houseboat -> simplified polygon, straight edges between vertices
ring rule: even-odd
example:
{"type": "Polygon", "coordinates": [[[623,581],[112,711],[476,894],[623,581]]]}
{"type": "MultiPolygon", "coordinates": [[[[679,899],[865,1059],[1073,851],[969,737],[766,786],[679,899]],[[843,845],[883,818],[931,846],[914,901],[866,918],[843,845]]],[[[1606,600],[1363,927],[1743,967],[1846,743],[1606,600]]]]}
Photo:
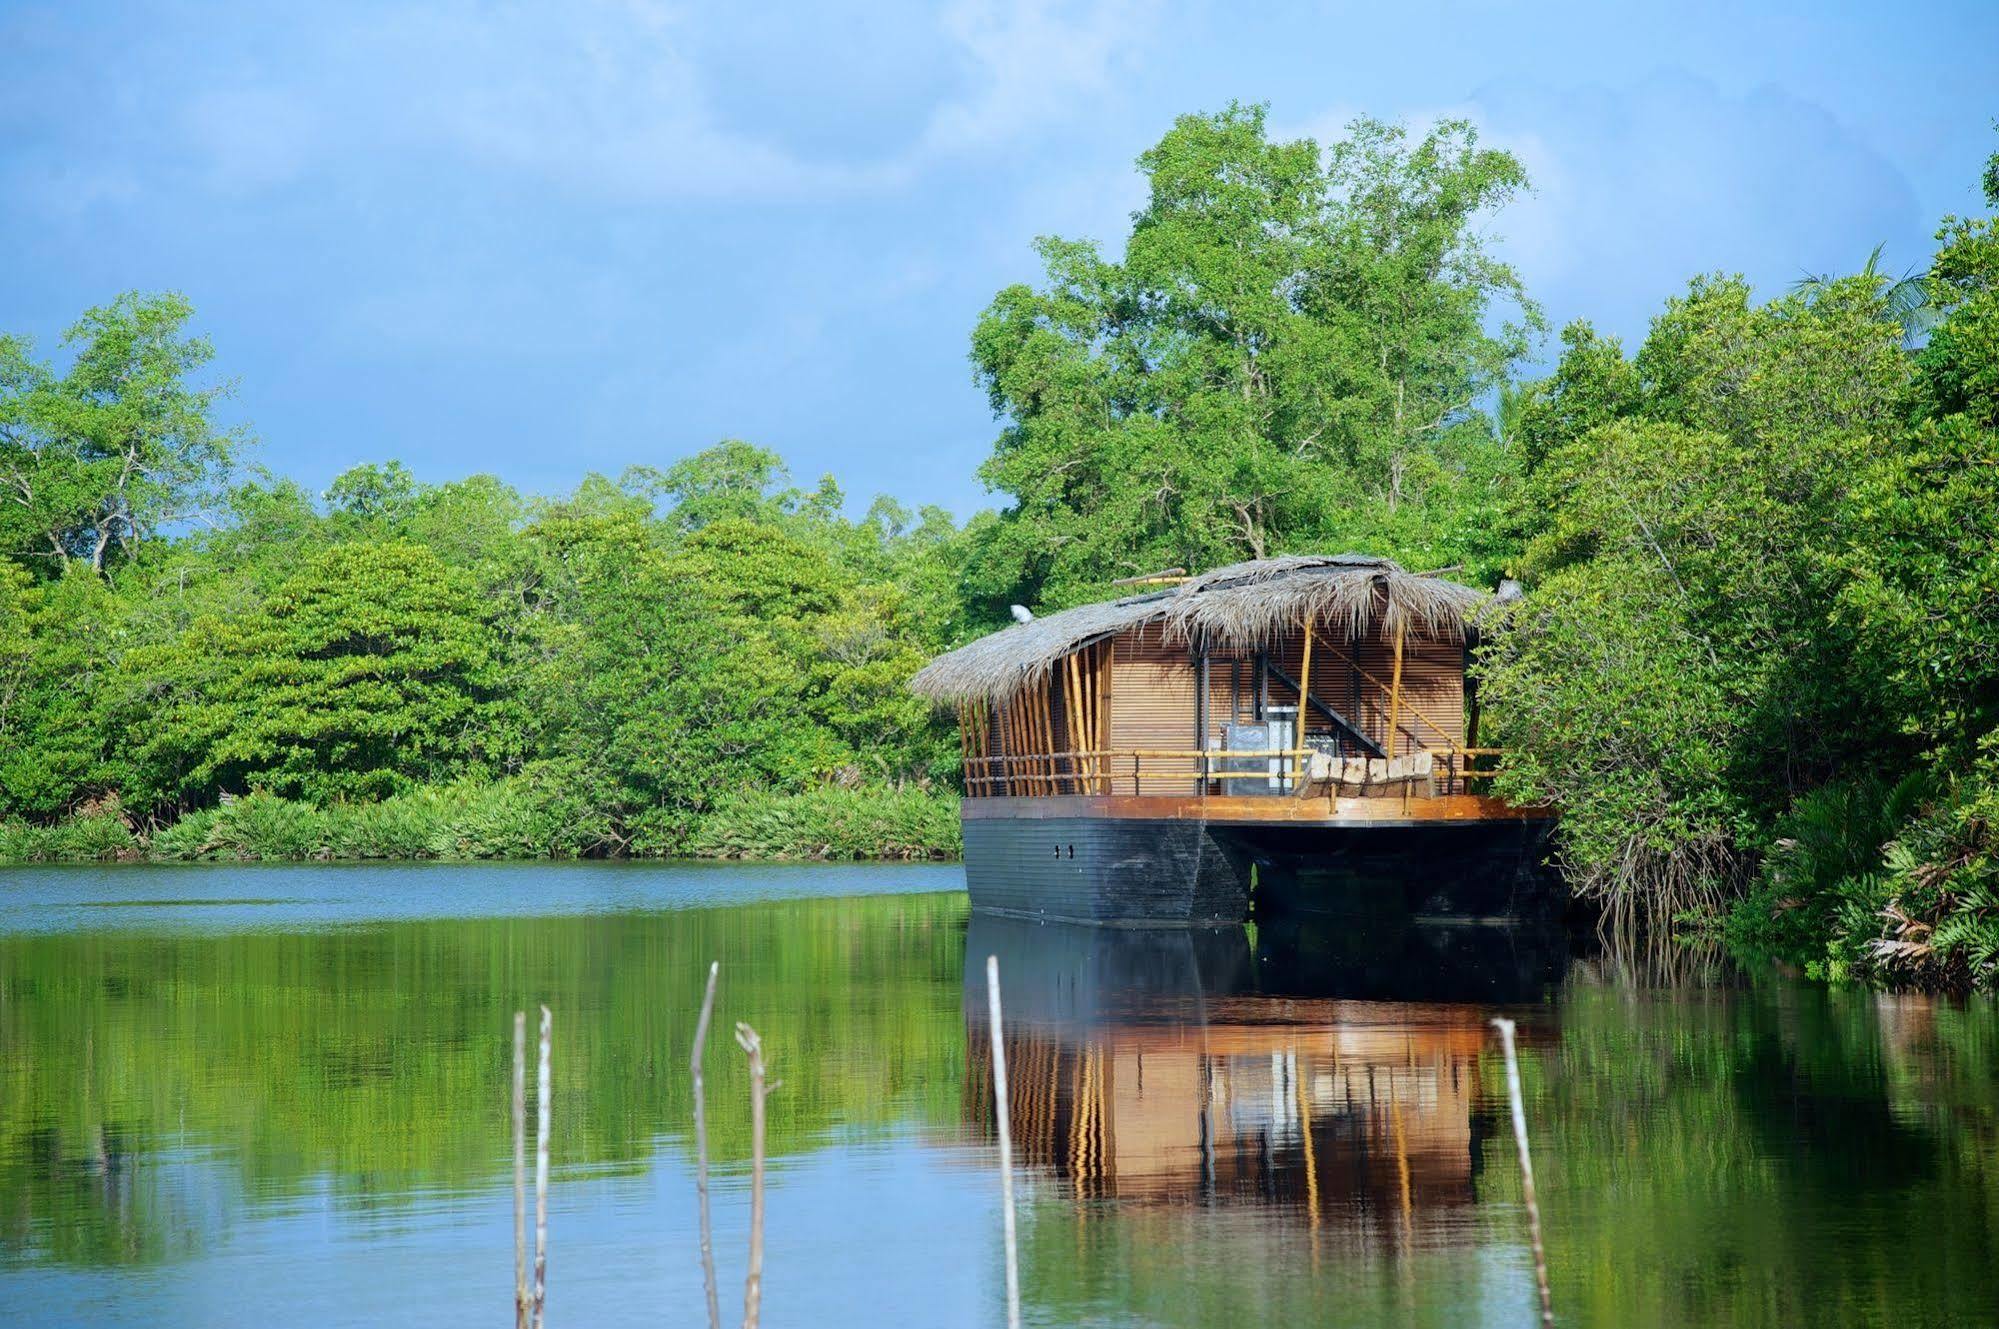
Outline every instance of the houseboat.
{"type": "Polygon", "coordinates": [[[1382,910],[1461,918],[1510,918],[1544,906],[1550,889],[1539,865],[1551,810],[1513,805],[1489,793],[1497,752],[1476,745],[1476,704],[1467,709],[1467,654],[1486,593],[1373,556],[1313,554],[1244,562],[1189,577],[1177,572],[1142,578],[1126,598],[1032,616],[931,661],[910,683],[916,693],[957,708],[964,756],[963,824],[967,883],[975,910],[1102,924],[1233,923],[1249,918],[1254,879],[1259,912],[1382,910]]]}

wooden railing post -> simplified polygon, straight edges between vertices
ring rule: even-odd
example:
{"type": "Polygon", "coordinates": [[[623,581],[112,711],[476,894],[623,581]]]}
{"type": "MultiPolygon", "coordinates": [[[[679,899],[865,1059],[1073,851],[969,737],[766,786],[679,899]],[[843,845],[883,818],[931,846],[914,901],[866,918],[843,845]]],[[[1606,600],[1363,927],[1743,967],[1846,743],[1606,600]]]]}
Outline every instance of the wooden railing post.
{"type": "Polygon", "coordinates": [[[1393,639],[1393,664],[1390,691],[1390,705],[1385,746],[1387,758],[1391,760],[1395,757],[1397,733],[1401,700],[1400,689],[1403,666],[1404,643],[1406,624],[1398,622],[1393,639]]]}
{"type": "MultiPolygon", "coordinates": [[[[1302,617],[1303,636],[1297,719],[1296,747],[1302,750],[1308,747],[1307,738],[1310,710],[1311,671],[1314,633],[1309,613],[1302,617]]],[[[1298,792],[1303,792],[1308,785],[1309,770],[1303,769],[1301,758],[1300,768],[1293,774],[1298,792]]]]}

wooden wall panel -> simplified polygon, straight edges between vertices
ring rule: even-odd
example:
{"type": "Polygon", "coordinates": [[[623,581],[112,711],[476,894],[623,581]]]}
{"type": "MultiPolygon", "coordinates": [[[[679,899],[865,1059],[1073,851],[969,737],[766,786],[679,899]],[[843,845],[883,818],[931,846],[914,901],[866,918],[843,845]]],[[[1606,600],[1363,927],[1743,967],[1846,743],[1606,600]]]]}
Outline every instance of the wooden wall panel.
{"type": "MultiPolygon", "coordinates": [[[[1391,756],[1421,750],[1437,750],[1464,743],[1463,644],[1447,638],[1422,636],[1412,632],[1405,640],[1402,681],[1403,711],[1391,756]]],[[[1378,687],[1363,677],[1360,684],[1366,731],[1385,747],[1389,704],[1388,687],[1393,677],[1393,644],[1384,633],[1360,640],[1357,650],[1348,648],[1363,670],[1380,683],[1378,687]]]]}
{"type": "MultiPolygon", "coordinates": [[[[1151,749],[1186,750],[1196,746],[1196,676],[1191,656],[1184,645],[1166,643],[1162,626],[1153,623],[1115,637],[1110,708],[1110,747],[1115,750],[1151,749]]],[[[1163,775],[1145,780],[1142,792],[1167,794],[1183,791],[1164,772],[1187,774],[1187,791],[1192,791],[1196,760],[1149,758],[1142,764],[1149,777],[1155,770],[1163,775]]],[[[1114,764],[1116,792],[1130,792],[1129,759],[1114,764]]]]}

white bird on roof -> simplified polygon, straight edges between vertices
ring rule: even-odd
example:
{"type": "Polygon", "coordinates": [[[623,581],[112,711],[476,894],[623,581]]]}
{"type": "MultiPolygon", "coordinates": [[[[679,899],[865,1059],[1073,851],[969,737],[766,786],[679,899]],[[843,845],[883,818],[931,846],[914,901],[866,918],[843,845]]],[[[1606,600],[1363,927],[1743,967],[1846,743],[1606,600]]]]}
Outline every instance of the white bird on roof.
{"type": "Polygon", "coordinates": [[[1018,623],[1024,624],[1033,621],[1034,615],[1030,609],[1018,603],[1010,605],[1010,611],[1014,620],[1018,623]]]}

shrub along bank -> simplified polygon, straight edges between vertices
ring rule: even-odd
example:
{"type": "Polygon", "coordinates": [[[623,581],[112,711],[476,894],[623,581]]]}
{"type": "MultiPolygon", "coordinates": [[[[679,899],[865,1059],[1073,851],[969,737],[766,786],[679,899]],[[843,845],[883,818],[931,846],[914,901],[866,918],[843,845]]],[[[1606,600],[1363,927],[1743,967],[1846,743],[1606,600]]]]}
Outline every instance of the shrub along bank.
{"type": "Polygon", "coordinates": [[[672,836],[656,832],[622,841],[609,814],[523,778],[423,788],[373,802],[316,804],[259,791],[153,829],[137,826],[114,804],[49,823],[0,822],[0,862],[194,861],[510,860],[606,857],[790,860],[907,860],[956,858],[960,847],[956,796],[912,789],[819,789],[796,794],[761,793],[730,799],[691,819],[672,836]]]}

